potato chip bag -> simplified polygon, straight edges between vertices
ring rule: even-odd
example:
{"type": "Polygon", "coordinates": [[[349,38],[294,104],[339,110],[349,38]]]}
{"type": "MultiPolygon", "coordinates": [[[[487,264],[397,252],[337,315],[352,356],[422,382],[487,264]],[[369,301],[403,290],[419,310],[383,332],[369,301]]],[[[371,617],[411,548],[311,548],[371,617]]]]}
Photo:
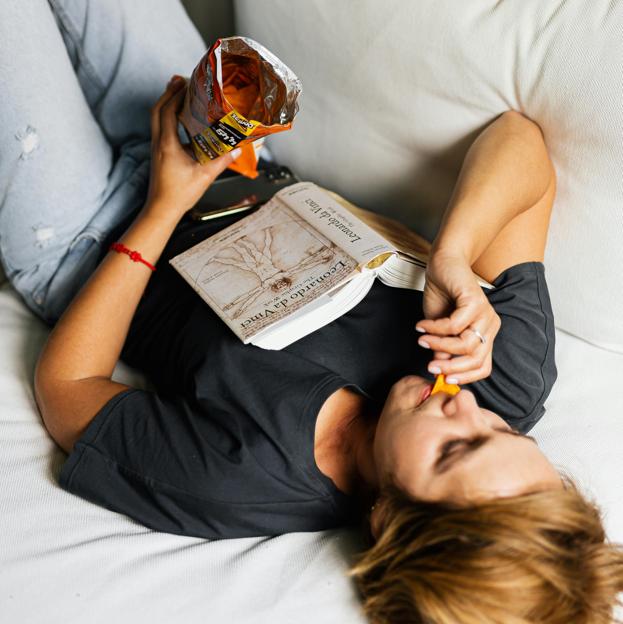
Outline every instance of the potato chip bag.
{"type": "Polygon", "coordinates": [[[290,129],[298,108],[297,99],[302,90],[301,82],[291,70],[262,45],[249,38],[240,37],[219,38],[202,58],[192,73],[179,119],[187,132],[195,155],[198,161],[203,164],[238,147],[242,148],[242,154],[229,168],[251,178],[257,177],[258,154],[262,141],[257,141],[268,135],[290,129]]]}

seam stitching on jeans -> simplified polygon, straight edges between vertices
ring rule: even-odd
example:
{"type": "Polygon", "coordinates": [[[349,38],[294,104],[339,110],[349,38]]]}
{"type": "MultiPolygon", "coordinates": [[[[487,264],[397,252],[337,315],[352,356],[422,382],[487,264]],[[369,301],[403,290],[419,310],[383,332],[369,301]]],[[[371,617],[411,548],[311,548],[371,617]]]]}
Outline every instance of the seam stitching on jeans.
{"type": "Polygon", "coordinates": [[[75,236],[75,237],[70,243],[62,257],[67,255],[72,252],[75,248],[82,240],[92,239],[96,244],[101,245],[104,239],[104,235],[98,230],[89,226],[88,226],[75,236]]]}
{"type": "Polygon", "coordinates": [[[88,77],[102,92],[105,88],[104,83],[98,74],[94,66],[89,60],[82,45],[80,33],[73,23],[70,17],[63,7],[59,4],[58,0],[48,0],[53,7],[54,12],[61,23],[62,27],[66,32],[76,48],[76,52],[80,62],[83,66],[88,77]]]}
{"type": "Polygon", "coordinates": [[[129,157],[136,163],[136,165],[130,176],[127,178],[126,182],[138,189],[141,190],[148,181],[149,178],[151,159],[139,160],[133,157],[129,157]],[[148,171],[145,173],[145,168],[148,171]]]}

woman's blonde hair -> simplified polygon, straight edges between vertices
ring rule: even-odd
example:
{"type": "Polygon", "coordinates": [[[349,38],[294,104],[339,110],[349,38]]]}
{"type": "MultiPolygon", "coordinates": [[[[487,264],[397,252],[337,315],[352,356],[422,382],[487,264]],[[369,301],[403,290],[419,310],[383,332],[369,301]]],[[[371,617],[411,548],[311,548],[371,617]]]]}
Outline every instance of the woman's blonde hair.
{"type": "Polygon", "coordinates": [[[379,539],[350,571],[363,597],[365,612],[374,624],[611,624],[618,593],[623,591],[623,548],[607,541],[598,508],[583,497],[571,480],[564,476],[565,488],[494,500],[473,506],[460,508],[438,503],[415,502],[393,486],[384,492],[384,527],[379,539]]]}

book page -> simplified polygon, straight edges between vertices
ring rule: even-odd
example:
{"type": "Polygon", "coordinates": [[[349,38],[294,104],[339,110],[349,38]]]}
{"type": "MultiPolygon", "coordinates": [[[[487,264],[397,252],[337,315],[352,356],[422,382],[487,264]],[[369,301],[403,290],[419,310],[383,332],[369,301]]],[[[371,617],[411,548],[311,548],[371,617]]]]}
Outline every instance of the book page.
{"type": "Polygon", "coordinates": [[[196,291],[244,342],[249,342],[254,335],[357,275],[358,261],[317,231],[275,197],[256,212],[233,224],[170,260],[172,265],[196,291]]]}
{"type": "Polygon", "coordinates": [[[358,207],[339,195],[331,191],[327,191],[342,205],[394,245],[397,250],[403,254],[411,256],[425,264],[427,263],[431,247],[430,242],[403,224],[389,217],[358,207]]]}
{"type": "Polygon", "coordinates": [[[355,259],[362,268],[381,256],[388,256],[397,252],[396,248],[378,232],[373,229],[361,220],[346,208],[330,193],[318,186],[310,182],[302,182],[287,187],[275,195],[280,199],[324,236],[355,259]]]}
{"type": "MultiPolygon", "coordinates": [[[[363,221],[386,238],[389,242],[395,246],[399,256],[405,256],[409,262],[403,265],[403,276],[395,283],[401,287],[411,287],[418,290],[423,290],[424,286],[423,276],[411,265],[416,265],[425,268],[428,262],[432,244],[426,239],[395,219],[357,207],[339,195],[331,191],[327,191],[341,204],[363,221]],[[412,278],[406,278],[407,274],[414,276],[413,286],[403,286],[412,278]]],[[[493,285],[478,275],[473,273],[481,287],[488,289],[494,289],[493,285]]],[[[393,270],[398,272],[400,264],[393,262],[393,270]]],[[[391,284],[386,274],[384,281],[391,284]]]]}

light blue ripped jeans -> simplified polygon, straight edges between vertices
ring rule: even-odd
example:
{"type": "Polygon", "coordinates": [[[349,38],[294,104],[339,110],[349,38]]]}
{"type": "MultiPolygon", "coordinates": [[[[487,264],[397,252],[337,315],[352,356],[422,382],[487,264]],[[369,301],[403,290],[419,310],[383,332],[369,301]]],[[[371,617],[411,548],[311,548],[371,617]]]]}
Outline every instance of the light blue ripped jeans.
{"type": "Polygon", "coordinates": [[[149,111],[174,73],[189,75],[206,48],[178,0],[1,0],[0,5],[0,259],[8,278],[30,309],[51,325],[55,322],[107,252],[108,244],[124,232],[144,203],[149,175],[149,111]]]}

